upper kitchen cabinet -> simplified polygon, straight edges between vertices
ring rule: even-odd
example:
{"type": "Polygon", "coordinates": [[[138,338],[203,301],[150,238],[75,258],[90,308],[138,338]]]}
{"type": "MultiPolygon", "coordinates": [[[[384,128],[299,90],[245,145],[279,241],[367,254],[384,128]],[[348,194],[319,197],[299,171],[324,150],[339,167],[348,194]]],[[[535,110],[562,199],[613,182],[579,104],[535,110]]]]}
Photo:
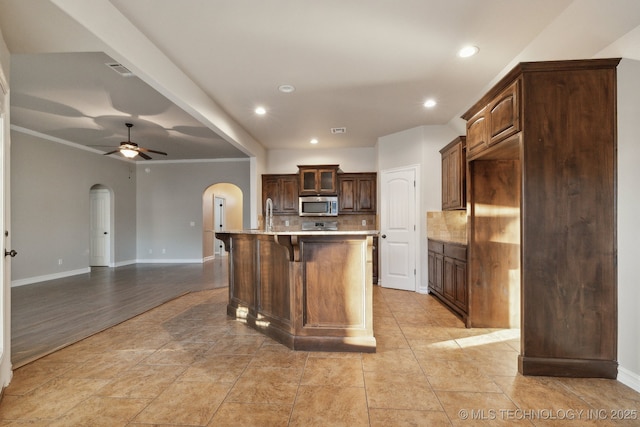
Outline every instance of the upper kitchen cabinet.
{"type": "Polygon", "coordinates": [[[283,175],[262,175],[262,195],[263,209],[266,205],[266,198],[271,198],[273,202],[273,215],[298,215],[298,175],[294,174],[285,174],[283,175]]]}
{"type": "Polygon", "coordinates": [[[343,173],[338,175],[338,205],[340,214],[376,214],[376,199],[377,177],[376,173],[343,173]]]}
{"type": "Polygon", "coordinates": [[[314,165],[312,166],[299,166],[299,195],[337,195],[337,173],[340,165],[314,165]]]}
{"type": "Polygon", "coordinates": [[[520,131],[520,105],[519,100],[521,96],[519,92],[520,82],[518,78],[509,85],[472,116],[467,120],[467,156],[471,158],[475,158],[483,151],[489,147],[504,140],[520,131]]]}
{"type": "Polygon", "coordinates": [[[616,170],[617,166],[616,68],[620,59],[593,59],[566,61],[529,62],[518,64],[462,116],[467,122],[468,287],[469,291],[467,326],[492,328],[521,327],[520,374],[531,375],[616,378],[617,372],[616,170]]]}
{"type": "Polygon", "coordinates": [[[466,137],[460,136],[455,139],[441,150],[440,149],[442,164],[442,210],[449,210],[466,209],[466,199],[465,195],[466,183],[466,137]]]}

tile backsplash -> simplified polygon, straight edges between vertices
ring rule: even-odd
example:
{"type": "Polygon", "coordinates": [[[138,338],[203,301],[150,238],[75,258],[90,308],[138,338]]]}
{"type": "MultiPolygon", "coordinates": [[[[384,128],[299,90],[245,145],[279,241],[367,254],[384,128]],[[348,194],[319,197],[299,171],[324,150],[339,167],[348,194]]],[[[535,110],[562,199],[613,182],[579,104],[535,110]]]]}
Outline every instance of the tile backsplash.
{"type": "MultiPolygon", "coordinates": [[[[303,221],[337,221],[339,230],[343,231],[362,230],[376,230],[378,226],[377,222],[377,218],[375,214],[367,215],[340,215],[336,217],[301,217],[297,215],[274,215],[273,220],[274,229],[278,231],[296,231],[300,230],[303,221]]],[[[263,229],[264,220],[262,216],[258,216],[259,224],[258,228],[263,229]]]]}
{"type": "Polygon", "coordinates": [[[465,210],[455,210],[451,211],[445,211],[427,212],[426,218],[427,222],[427,238],[436,240],[459,243],[463,244],[467,244],[467,216],[465,210]]]}

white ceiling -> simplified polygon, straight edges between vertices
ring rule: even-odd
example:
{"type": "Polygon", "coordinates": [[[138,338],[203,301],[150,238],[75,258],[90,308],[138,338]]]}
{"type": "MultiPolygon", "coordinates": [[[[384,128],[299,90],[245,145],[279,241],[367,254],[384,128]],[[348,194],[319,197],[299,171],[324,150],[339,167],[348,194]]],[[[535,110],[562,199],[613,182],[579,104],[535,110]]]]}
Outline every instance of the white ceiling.
{"type": "Polygon", "coordinates": [[[379,137],[418,126],[456,124],[460,114],[473,104],[495,80],[520,61],[621,56],[640,60],[640,3],[636,0],[376,0],[179,0],[0,0],[0,27],[11,53],[11,123],[16,126],[76,144],[116,146],[127,137],[124,122],[133,122],[132,140],[145,147],[170,153],[153,159],[234,158],[258,154],[262,150],[373,147],[379,137]],[[479,55],[466,60],[456,57],[456,51],[466,43],[479,46],[479,55]],[[118,61],[134,71],[135,77],[121,77],[104,64],[118,61]],[[295,85],[294,93],[284,94],[276,89],[282,84],[295,85]],[[435,98],[439,104],[431,110],[421,106],[427,98],[435,98]],[[267,114],[259,117],[252,112],[258,104],[267,108],[267,114]],[[346,134],[332,135],[330,128],[346,126],[346,134]],[[313,136],[321,142],[314,147],[308,143],[313,136]]]}

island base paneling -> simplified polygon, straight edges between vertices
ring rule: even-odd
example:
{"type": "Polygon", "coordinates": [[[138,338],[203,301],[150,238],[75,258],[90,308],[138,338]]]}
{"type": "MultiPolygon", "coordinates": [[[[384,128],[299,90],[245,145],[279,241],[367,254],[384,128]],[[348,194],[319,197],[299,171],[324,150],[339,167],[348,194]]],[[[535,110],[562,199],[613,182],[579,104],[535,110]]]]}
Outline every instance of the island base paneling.
{"type": "Polygon", "coordinates": [[[374,232],[363,232],[359,234],[310,234],[239,233],[217,233],[217,237],[224,241],[229,254],[229,303],[227,307],[227,314],[245,322],[255,329],[295,350],[326,351],[376,352],[376,341],[373,335],[372,312],[372,252],[374,232]]]}

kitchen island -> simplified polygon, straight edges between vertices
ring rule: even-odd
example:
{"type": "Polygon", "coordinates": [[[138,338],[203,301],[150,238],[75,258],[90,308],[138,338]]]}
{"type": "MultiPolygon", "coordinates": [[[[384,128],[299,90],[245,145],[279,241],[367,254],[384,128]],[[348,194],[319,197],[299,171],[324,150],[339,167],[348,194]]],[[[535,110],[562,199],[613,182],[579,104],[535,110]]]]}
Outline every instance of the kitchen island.
{"type": "Polygon", "coordinates": [[[376,341],[373,334],[372,305],[372,255],[373,237],[379,233],[374,230],[350,231],[277,231],[244,230],[216,232],[216,237],[223,241],[229,254],[229,302],[227,308],[228,315],[246,322],[250,326],[294,350],[326,351],[376,352],[376,341]]]}

